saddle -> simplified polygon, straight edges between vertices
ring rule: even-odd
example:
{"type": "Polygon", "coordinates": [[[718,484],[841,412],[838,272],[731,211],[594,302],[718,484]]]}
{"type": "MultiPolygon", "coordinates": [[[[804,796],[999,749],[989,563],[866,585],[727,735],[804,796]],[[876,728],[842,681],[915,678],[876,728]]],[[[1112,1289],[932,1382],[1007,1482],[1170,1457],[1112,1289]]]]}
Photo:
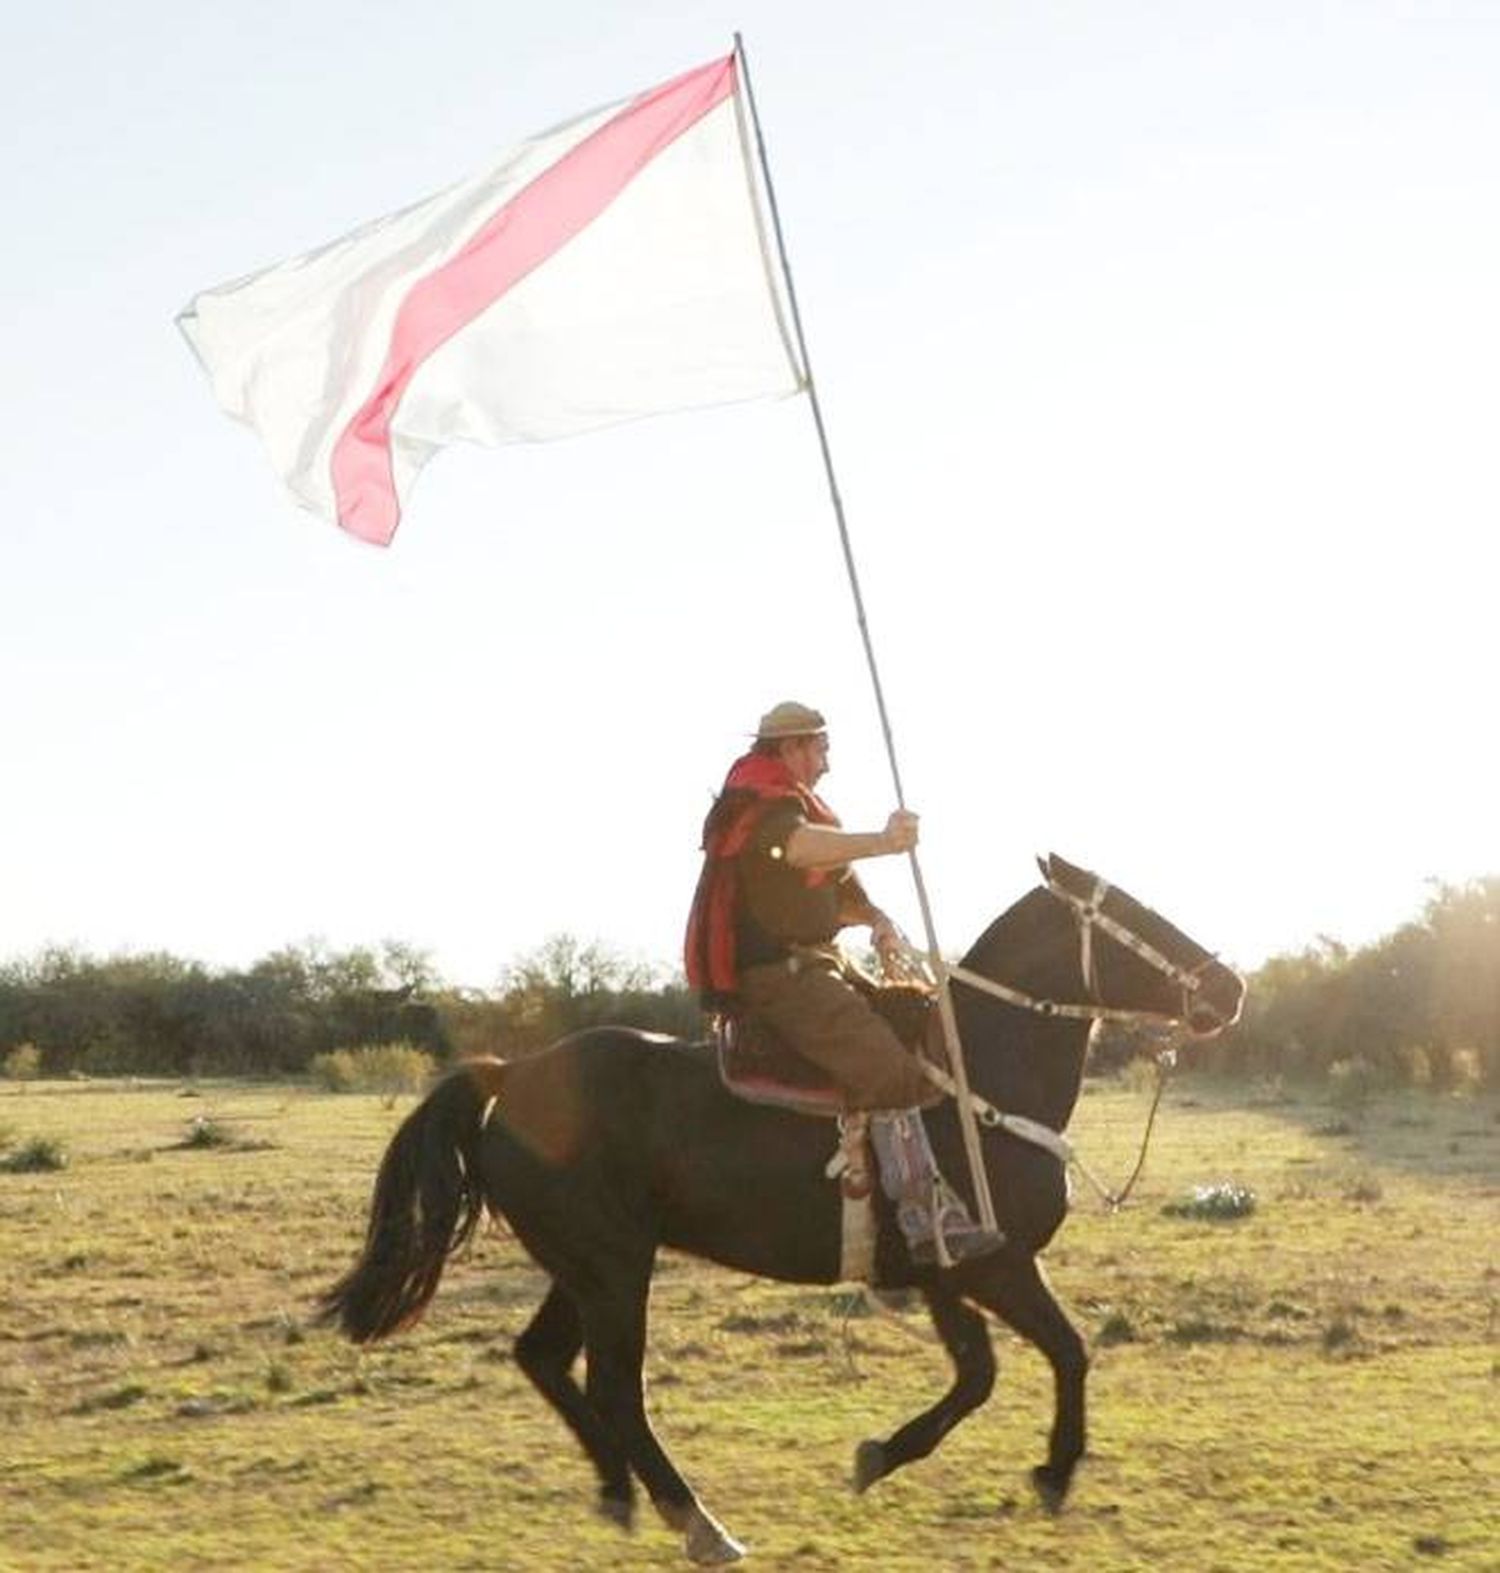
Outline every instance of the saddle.
{"type": "MultiPolygon", "coordinates": [[[[750,1102],[781,1107],[812,1116],[836,1117],[846,1113],[844,1092],[823,1070],[802,1056],[764,1023],[751,1016],[725,1012],[712,1017],[708,1028],[716,1050],[721,1079],[729,1092],[750,1102]]],[[[862,991],[906,1048],[921,1054],[934,1018],[936,995],[920,985],[862,983],[862,991]]]]}
{"type": "MultiPolygon", "coordinates": [[[[721,1013],[710,1019],[710,1033],[724,1087],[736,1097],[809,1115],[838,1119],[838,1142],[824,1173],[840,1185],[841,1201],[839,1281],[873,1283],[877,1226],[873,1195],[876,1185],[876,1157],[870,1135],[871,1114],[847,1110],[843,1089],[754,1016],[721,1013]]],[[[922,1055],[936,1026],[936,995],[918,984],[879,984],[860,975],[855,983],[909,1051],[922,1055]]]]}

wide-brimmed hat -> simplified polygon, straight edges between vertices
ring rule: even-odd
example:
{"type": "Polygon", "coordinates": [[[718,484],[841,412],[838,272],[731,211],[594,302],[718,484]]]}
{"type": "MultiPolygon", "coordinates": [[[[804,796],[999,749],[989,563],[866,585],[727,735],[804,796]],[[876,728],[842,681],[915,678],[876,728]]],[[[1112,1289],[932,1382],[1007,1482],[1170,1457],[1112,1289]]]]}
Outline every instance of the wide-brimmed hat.
{"type": "Polygon", "coordinates": [[[755,736],[757,741],[779,741],[820,734],[826,730],[826,721],[820,712],[800,703],[788,700],[779,703],[761,717],[755,736]]]}

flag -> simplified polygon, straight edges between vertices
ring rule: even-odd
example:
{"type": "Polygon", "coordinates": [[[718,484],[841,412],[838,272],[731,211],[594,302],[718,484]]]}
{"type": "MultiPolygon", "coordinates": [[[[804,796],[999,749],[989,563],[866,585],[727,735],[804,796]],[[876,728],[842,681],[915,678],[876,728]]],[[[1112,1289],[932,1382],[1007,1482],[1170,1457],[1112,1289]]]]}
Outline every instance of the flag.
{"type": "Polygon", "coordinates": [[[279,475],[300,503],[369,542],[389,544],[417,474],[436,450],[459,439],[490,445],[555,438],[655,413],[797,392],[805,382],[786,324],[781,283],[763,223],[733,54],[533,138],[470,179],[309,253],[197,295],[178,319],[224,410],[258,432],[279,475]]]}

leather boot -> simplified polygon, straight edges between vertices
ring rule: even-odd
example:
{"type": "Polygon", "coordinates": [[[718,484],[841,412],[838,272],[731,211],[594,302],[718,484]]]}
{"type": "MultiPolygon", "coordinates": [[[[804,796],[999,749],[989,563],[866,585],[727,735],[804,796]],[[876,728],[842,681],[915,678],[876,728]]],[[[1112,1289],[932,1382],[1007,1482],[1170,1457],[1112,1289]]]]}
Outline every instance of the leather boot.
{"type": "Polygon", "coordinates": [[[971,1219],[965,1206],[940,1177],[920,1113],[912,1110],[899,1113],[873,1115],[870,1127],[884,1191],[895,1204],[898,1222],[914,1264],[921,1266],[946,1266],[992,1252],[1005,1244],[1003,1235],[984,1230],[971,1219]]]}

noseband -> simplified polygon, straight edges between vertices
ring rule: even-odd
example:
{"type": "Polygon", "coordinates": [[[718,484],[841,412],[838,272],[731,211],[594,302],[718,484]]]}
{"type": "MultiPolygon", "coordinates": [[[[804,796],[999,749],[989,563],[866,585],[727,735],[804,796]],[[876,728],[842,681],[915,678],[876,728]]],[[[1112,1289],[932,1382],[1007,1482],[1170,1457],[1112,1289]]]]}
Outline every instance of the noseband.
{"type": "Polygon", "coordinates": [[[948,977],[1040,1016],[1128,1023],[1162,1023],[1177,1025],[1190,1017],[1203,972],[1215,958],[1207,957],[1193,969],[1184,969],[1115,918],[1102,911],[1110,887],[1108,882],[1096,875],[1091,895],[1080,898],[1049,874],[1045,888],[1072,910],[1079,929],[1081,974],[1093,1002],[1085,1004],[1061,1003],[1029,994],[953,964],[946,969],[948,977]],[[1181,989],[1182,999],[1180,1013],[1116,1008],[1098,1002],[1094,933],[1097,929],[1141,959],[1181,989]]]}

